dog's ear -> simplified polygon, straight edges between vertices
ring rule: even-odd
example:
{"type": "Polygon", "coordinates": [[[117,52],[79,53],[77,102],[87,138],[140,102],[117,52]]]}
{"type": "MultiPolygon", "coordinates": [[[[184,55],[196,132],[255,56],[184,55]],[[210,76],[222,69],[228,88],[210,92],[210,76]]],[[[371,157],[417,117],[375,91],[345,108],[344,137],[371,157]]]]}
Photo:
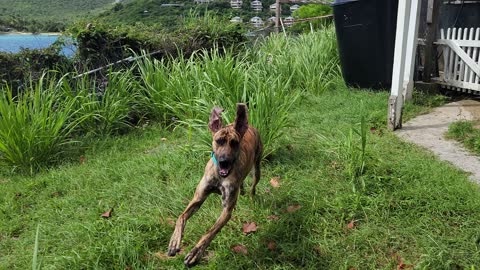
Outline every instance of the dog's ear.
{"type": "Polygon", "coordinates": [[[223,109],[218,107],[214,107],[211,112],[209,120],[208,126],[212,133],[215,133],[223,127],[222,121],[221,114],[223,111],[223,109]]]}
{"type": "Polygon", "coordinates": [[[242,103],[238,103],[237,106],[237,113],[234,125],[235,130],[237,131],[241,138],[242,137],[243,137],[246,132],[248,128],[248,124],[247,107],[246,105],[242,103]]]}

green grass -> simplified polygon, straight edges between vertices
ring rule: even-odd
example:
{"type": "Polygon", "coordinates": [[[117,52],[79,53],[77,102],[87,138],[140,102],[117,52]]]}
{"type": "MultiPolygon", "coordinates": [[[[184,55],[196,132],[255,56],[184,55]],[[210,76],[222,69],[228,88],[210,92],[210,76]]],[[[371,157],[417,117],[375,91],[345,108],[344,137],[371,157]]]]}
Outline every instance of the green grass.
{"type": "Polygon", "coordinates": [[[459,121],[454,123],[450,124],[446,137],[452,139],[459,141],[463,144],[470,150],[477,155],[480,154],[480,131],[477,126],[479,122],[475,121],[459,121]]]}
{"type": "MultiPolygon", "coordinates": [[[[477,186],[468,181],[467,175],[412,145],[402,142],[385,128],[388,93],[349,89],[337,84],[334,88],[317,95],[304,93],[288,117],[292,123],[278,143],[282,147],[263,163],[263,176],[259,184],[256,198],[241,197],[232,219],[214,240],[208,250],[211,254],[209,260],[199,265],[198,269],[351,269],[396,269],[400,258],[406,264],[422,269],[462,269],[480,265],[480,194],[477,186]],[[255,221],[259,227],[257,232],[246,236],[241,233],[242,223],[255,221]],[[248,255],[234,254],[230,248],[240,243],[247,247],[248,255]],[[281,186],[277,189],[270,186],[269,179],[279,175],[281,186]],[[286,213],[287,206],[298,204],[302,207],[294,213],[286,213]],[[267,248],[268,241],[275,241],[277,248],[273,252],[267,248]],[[362,162],[355,157],[362,154],[362,140],[366,140],[362,162]],[[268,215],[279,215],[279,220],[268,220],[268,215]],[[352,175],[348,169],[362,167],[352,175]],[[355,220],[352,230],[346,225],[355,220]]],[[[83,164],[74,162],[31,177],[5,174],[0,178],[0,268],[26,269],[33,265],[40,265],[45,269],[182,269],[184,253],[173,259],[157,258],[156,253],[165,253],[173,228],[169,220],[177,218],[191,197],[209,156],[206,152],[192,151],[189,145],[199,143],[182,128],[170,131],[155,124],[124,136],[92,140],[83,164]],[[114,209],[111,219],[104,219],[99,216],[110,208],[114,209]]],[[[221,211],[220,198],[213,194],[187,224],[184,241],[187,252],[215,220],[221,211]]],[[[412,104],[407,109],[409,113],[427,108],[412,104]]]]}
{"type": "MultiPolygon", "coordinates": [[[[1,167],[0,175],[0,269],[182,269],[184,252],[172,260],[164,257],[173,228],[172,222],[186,206],[209,158],[207,122],[209,111],[214,104],[226,108],[223,120],[232,122],[235,102],[249,102],[249,121],[260,130],[269,155],[263,162],[263,174],[255,199],[241,196],[232,219],[210,245],[208,262],[203,262],[198,269],[393,269],[402,263],[422,269],[462,269],[480,265],[480,198],[478,186],[468,181],[467,175],[412,145],[402,142],[385,128],[386,123],[388,92],[347,89],[339,78],[338,64],[332,28],[322,32],[294,38],[277,36],[261,43],[234,57],[228,52],[196,53],[191,58],[157,62],[148,59],[138,63],[139,71],[112,72],[104,78],[107,84],[85,80],[47,80],[13,102],[8,95],[0,100],[4,139],[16,139],[11,145],[20,145],[39,154],[48,153],[40,160],[49,161],[51,157],[59,167],[43,167],[38,173],[25,176],[11,171],[12,167],[1,167]],[[54,149],[30,147],[58,141],[57,137],[31,136],[22,141],[22,136],[45,133],[42,123],[52,123],[54,132],[64,132],[54,149]],[[243,236],[241,229],[244,222],[257,222],[258,232],[243,236]],[[131,119],[132,115],[151,119],[150,125],[136,125],[131,119]],[[240,243],[248,249],[248,255],[236,254],[230,249],[240,243]],[[68,149],[61,146],[80,139],[82,149],[68,149]],[[66,104],[75,115],[57,119],[66,104]],[[280,176],[280,188],[270,187],[269,179],[280,176]],[[104,219],[101,214],[113,208],[112,218],[104,219]],[[18,133],[14,138],[4,132],[10,128],[18,133]],[[68,161],[57,154],[69,150],[68,161]],[[276,242],[276,250],[270,250],[267,245],[276,242]],[[289,206],[301,207],[289,214],[289,206]],[[267,219],[272,215],[279,216],[278,220],[267,219]]],[[[187,225],[184,242],[186,253],[215,221],[221,210],[220,197],[212,195],[187,225]]],[[[407,104],[404,119],[408,119],[444,102],[445,98],[414,93],[414,102],[407,104]]],[[[2,159],[6,152],[0,149],[2,159]]]]}

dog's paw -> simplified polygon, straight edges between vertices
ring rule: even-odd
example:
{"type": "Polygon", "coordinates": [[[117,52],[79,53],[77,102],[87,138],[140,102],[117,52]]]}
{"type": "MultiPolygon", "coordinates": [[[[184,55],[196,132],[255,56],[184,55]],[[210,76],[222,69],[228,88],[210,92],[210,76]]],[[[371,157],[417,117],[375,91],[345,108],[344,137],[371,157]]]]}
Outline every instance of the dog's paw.
{"type": "Polygon", "coordinates": [[[187,267],[191,267],[194,266],[199,263],[203,255],[204,249],[196,247],[194,247],[186,256],[184,262],[187,267]]]}
{"type": "Polygon", "coordinates": [[[167,254],[170,256],[175,256],[180,250],[180,243],[173,239],[172,238],[169,245],[167,254]]]}

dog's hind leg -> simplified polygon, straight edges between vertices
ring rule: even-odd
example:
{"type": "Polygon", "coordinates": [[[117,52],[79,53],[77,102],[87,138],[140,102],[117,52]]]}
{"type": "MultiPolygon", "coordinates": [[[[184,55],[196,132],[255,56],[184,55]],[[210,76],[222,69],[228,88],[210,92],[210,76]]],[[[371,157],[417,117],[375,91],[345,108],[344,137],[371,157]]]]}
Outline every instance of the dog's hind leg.
{"type": "Polygon", "coordinates": [[[188,205],[181,215],[177,218],[175,229],[171,237],[168,249],[168,256],[174,256],[180,251],[181,243],[182,238],[186,222],[201,206],[211,191],[208,190],[207,182],[204,177],[197,187],[193,198],[188,205]]]}
{"type": "Polygon", "coordinates": [[[261,170],[260,166],[262,157],[262,154],[261,149],[256,155],[254,167],[254,172],[252,185],[250,195],[253,196],[255,195],[256,191],[256,187],[258,183],[261,176],[261,170]]]}
{"type": "Polygon", "coordinates": [[[215,223],[199,241],[191,251],[186,255],[184,262],[187,267],[190,267],[198,263],[202,257],[204,252],[218,232],[221,230],[230,219],[232,215],[233,210],[237,201],[239,191],[239,187],[236,187],[228,185],[221,188],[222,199],[222,203],[223,209],[221,214],[215,223]]]}

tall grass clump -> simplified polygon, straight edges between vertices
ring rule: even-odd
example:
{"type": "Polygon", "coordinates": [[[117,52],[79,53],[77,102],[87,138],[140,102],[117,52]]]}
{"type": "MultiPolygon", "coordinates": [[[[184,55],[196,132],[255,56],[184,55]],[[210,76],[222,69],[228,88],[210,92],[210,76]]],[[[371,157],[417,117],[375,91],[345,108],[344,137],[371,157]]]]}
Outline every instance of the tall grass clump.
{"type": "Polygon", "coordinates": [[[82,134],[101,135],[117,134],[129,129],[132,125],[132,118],[142,116],[139,107],[141,102],[138,99],[140,96],[134,84],[133,76],[130,70],[124,71],[116,72],[110,71],[104,80],[99,83],[95,78],[84,77],[70,81],[64,76],[61,84],[64,96],[73,101],[78,112],[77,118],[81,120],[77,130],[82,134]]]}
{"type": "Polygon", "coordinates": [[[332,86],[334,79],[340,76],[340,68],[334,27],[330,26],[323,29],[323,30],[294,37],[279,35],[272,36],[257,45],[254,49],[257,55],[256,58],[263,62],[263,67],[269,70],[272,74],[287,77],[292,76],[292,86],[295,88],[300,88],[315,94],[321,93],[332,86]]]}
{"type": "Polygon", "coordinates": [[[148,57],[143,57],[137,63],[140,84],[139,85],[139,92],[140,104],[142,104],[143,109],[148,117],[158,120],[164,120],[168,119],[168,112],[165,105],[166,102],[167,88],[169,73],[164,60],[159,60],[148,57]]]}
{"type": "Polygon", "coordinates": [[[28,89],[14,97],[9,87],[4,88],[0,97],[0,161],[21,171],[32,173],[44,166],[57,162],[64,150],[66,145],[73,142],[71,135],[79,121],[72,121],[75,117],[75,99],[64,99],[57,87],[57,80],[42,76],[37,83],[30,83],[28,89]]]}
{"type": "Polygon", "coordinates": [[[365,185],[364,179],[362,177],[366,171],[367,161],[369,157],[367,154],[367,141],[368,137],[366,116],[362,113],[360,121],[358,124],[352,124],[348,131],[339,131],[333,136],[316,135],[321,139],[323,151],[329,152],[334,159],[333,162],[339,162],[339,165],[343,167],[346,177],[351,183],[353,192],[357,192],[359,186],[364,189],[365,185]]]}

